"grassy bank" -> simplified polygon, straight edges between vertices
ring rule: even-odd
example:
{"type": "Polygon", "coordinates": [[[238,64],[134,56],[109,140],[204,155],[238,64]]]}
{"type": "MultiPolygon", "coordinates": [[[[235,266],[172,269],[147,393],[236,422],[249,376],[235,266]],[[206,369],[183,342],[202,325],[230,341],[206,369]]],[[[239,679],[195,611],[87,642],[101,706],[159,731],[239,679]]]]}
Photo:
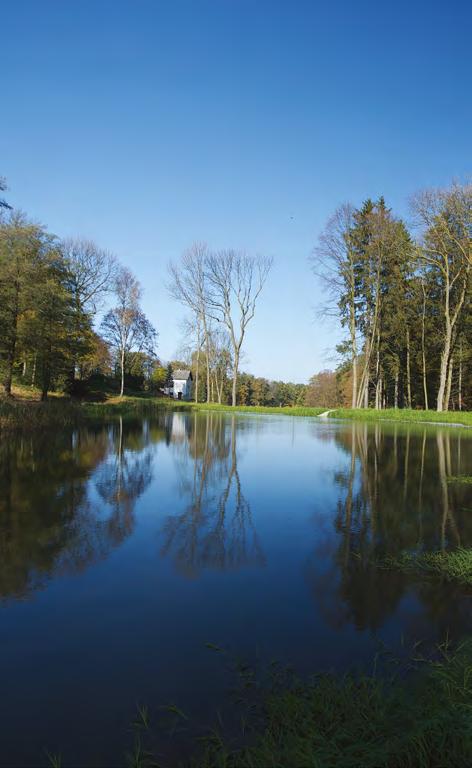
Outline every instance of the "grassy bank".
{"type": "Polygon", "coordinates": [[[316,417],[327,409],[322,408],[316,408],[300,406],[269,407],[265,406],[244,406],[238,405],[235,409],[230,405],[225,404],[207,403],[179,402],[174,404],[176,408],[195,410],[245,413],[277,415],[284,415],[304,417],[316,417]]]}
{"type": "Polygon", "coordinates": [[[240,413],[267,415],[285,415],[295,417],[316,417],[329,410],[328,418],[337,419],[372,421],[380,420],[401,422],[472,426],[472,412],[444,412],[398,409],[375,410],[371,409],[333,409],[299,406],[274,407],[258,406],[244,406],[238,405],[235,409],[230,405],[224,404],[175,401],[163,398],[125,397],[122,399],[114,398],[103,403],[85,405],[86,412],[94,415],[118,413],[137,412],[143,407],[151,408],[156,407],[183,410],[240,413]]]}
{"type": "Polygon", "coordinates": [[[452,425],[458,424],[472,427],[472,412],[457,411],[451,412],[438,412],[431,410],[401,409],[387,409],[383,410],[367,409],[338,409],[330,411],[330,418],[350,419],[374,421],[384,420],[391,421],[418,423],[447,424],[452,425]]]}
{"type": "MultiPolygon", "coordinates": [[[[102,402],[88,402],[80,403],[64,397],[53,397],[45,403],[39,402],[37,394],[18,390],[13,399],[0,399],[0,429],[8,429],[15,428],[24,429],[67,426],[76,424],[85,418],[104,419],[119,416],[136,416],[153,413],[158,409],[170,409],[211,412],[224,412],[268,415],[285,415],[295,417],[317,417],[327,409],[298,406],[288,407],[239,406],[234,409],[229,405],[222,405],[211,403],[176,402],[166,398],[140,395],[120,397],[112,396],[102,402]]],[[[369,421],[380,421],[439,424],[472,426],[472,412],[454,412],[438,413],[431,411],[388,409],[381,411],[370,409],[338,409],[329,411],[329,418],[369,421]]]]}
{"type": "Polygon", "coordinates": [[[81,406],[65,399],[54,399],[44,402],[29,400],[22,401],[2,399],[0,403],[0,432],[13,429],[23,431],[48,428],[57,429],[73,426],[81,421],[82,413],[81,406]]]}

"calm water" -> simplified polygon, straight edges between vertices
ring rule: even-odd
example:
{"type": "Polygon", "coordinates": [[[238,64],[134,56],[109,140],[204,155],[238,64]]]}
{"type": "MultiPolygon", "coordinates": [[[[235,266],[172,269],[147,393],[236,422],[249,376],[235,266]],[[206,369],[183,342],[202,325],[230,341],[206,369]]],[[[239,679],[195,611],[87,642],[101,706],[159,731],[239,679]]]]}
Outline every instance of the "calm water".
{"type": "MultiPolygon", "coordinates": [[[[300,673],[370,664],[380,640],[394,649],[420,638],[431,641],[447,632],[455,637],[471,630],[471,602],[466,590],[415,583],[399,574],[374,569],[374,558],[406,549],[472,546],[472,486],[446,483],[447,476],[472,473],[472,436],[465,430],[268,417],[173,413],[152,420],[126,421],[63,432],[2,440],[0,447],[0,764],[44,764],[45,749],[62,753],[65,764],[117,764],[130,742],[128,727],[137,702],[178,704],[198,727],[213,723],[216,709],[225,706],[228,677],[217,655],[205,648],[205,642],[217,643],[246,658],[292,662],[300,673]]],[[[178,750],[175,739],[162,750],[178,750]]]]}

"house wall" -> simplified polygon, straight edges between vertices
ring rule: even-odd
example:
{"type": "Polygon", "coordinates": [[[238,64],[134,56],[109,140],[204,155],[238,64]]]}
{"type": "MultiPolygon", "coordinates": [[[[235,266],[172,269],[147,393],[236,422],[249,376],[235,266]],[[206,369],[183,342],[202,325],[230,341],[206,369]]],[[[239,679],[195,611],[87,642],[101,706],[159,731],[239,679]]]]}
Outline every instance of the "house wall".
{"type": "Polygon", "coordinates": [[[184,380],[174,380],[173,395],[174,399],[178,399],[179,392],[183,393],[182,394],[182,400],[190,396],[190,386],[191,382],[184,380]]]}

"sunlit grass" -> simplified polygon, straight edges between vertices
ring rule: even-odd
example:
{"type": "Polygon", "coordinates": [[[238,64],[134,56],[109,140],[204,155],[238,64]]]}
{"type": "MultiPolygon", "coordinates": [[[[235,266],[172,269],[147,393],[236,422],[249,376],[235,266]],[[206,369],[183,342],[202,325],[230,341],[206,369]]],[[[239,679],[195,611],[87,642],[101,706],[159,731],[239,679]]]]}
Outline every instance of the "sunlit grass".
{"type": "Polygon", "coordinates": [[[341,408],[333,410],[330,414],[330,418],[335,418],[376,421],[383,420],[409,422],[420,422],[452,424],[458,424],[472,427],[472,413],[463,411],[452,411],[438,413],[432,410],[400,409],[391,408],[383,410],[376,410],[372,408],[350,409],[341,408]]]}
{"type": "Polygon", "coordinates": [[[303,416],[308,417],[317,416],[327,409],[301,406],[253,406],[237,405],[235,408],[228,404],[206,403],[199,403],[180,401],[171,402],[171,407],[184,409],[208,411],[208,410],[229,412],[267,414],[272,415],[280,415],[303,416]]]}

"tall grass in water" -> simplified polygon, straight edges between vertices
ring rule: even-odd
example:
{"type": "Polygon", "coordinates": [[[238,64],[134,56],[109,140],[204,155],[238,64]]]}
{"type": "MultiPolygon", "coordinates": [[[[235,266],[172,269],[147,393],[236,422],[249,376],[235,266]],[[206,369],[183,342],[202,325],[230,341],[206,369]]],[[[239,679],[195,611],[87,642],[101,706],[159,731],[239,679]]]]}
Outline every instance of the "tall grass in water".
{"type": "MultiPolygon", "coordinates": [[[[439,647],[433,659],[417,657],[400,667],[392,660],[394,671],[384,676],[347,674],[341,677],[330,674],[320,674],[306,681],[299,680],[291,673],[274,666],[268,680],[258,675],[248,666],[240,665],[240,682],[238,700],[241,707],[239,731],[227,736],[221,718],[217,728],[199,739],[200,747],[193,757],[178,765],[194,768],[358,768],[467,768],[472,764],[472,640],[467,640],[452,653],[447,644],[439,647]]],[[[154,740],[153,727],[146,709],[146,717],[137,716],[133,750],[127,755],[128,765],[137,768],[175,765],[155,758],[150,743],[154,740]]],[[[181,727],[187,717],[173,707],[178,712],[181,727]]]]}
{"type": "Polygon", "coordinates": [[[79,421],[81,411],[80,406],[68,400],[56,399],[44,402],[30,401],[18,401],[6,399],[0,399],[0,431],[11,430],[9,429],[27,430],[43,428],[61,428],[74,425],[79,421]]]}
{"type": "Polygon", "coordinates": [[[191,763],[197,768],[283,768],[290,766],[317,768],[450,768],[463,768],[472,765],[472,641],[467,641],[452,654],[444,645],[435,661],[416,661],[413,668],[402,676],[394,675],[386,679],[350,674],[340,678],[330,674],[319,675],[307,682],[291,679],[259,692],[259,702],[248,707],[240,737],[246,741],[246,746],[235,747],[217,734],[208,738],[204,755],[191,763]]]}
{"type": "Polygon", "coordinates": [[[472,585],[472,549],[458,548],[451,551],[428,552],[415,555],[416,554],[405,553],[396,557],[386,557],[380,565],[390,569],[394,569],[417,576],[439,577],[447,581],[453,581],[466,585],[472,585]]]}

